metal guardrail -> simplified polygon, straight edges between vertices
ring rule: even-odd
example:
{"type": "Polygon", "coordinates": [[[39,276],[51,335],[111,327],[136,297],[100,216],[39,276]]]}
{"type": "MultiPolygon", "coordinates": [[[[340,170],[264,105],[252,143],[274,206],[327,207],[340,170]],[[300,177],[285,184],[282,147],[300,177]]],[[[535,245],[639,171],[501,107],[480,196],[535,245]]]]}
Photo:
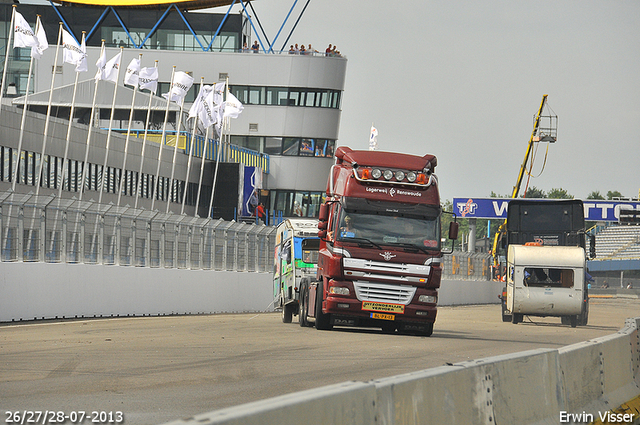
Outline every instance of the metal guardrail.
{"type": "Polygon", "coordinates": [[[255,272],[271,272],[275,240],[275,228],[269,226],[199,218],[96,203],[92,201],[79,201],[75,199],[59,199],[54,196],[45,196],[5,193],[0,196],[0,261],[98,264],[145,267],[255,272]]]}
{"type": "MultiPolygon", "coordinates": [[[[183,150],[187,154],[191,151],[193,156],[215,161],[219,158],[223,162],[238,162],[243,163],[248,166],[260,167],[267,175],[270,171],[270,163],[268,154],[259,152],[227,143],[222,143],[218,140],[210,138],[206,141],[204,136],[197,135],[192,138],[191,132],[181,131],[178,140],[178,148],[183,150]],[[222,149],[219,156],[218,149],[222,149]],[[193,140],[193,150],[191,146],[193,140]]],[[[162,130],[147,130],[147,140],[160,144],[162,137],[162,130]]],[[[176,132],[168,132],[165,136],[163,143],[168,146],[175,146],[176,140],[176,132]]],[[[144,130],[134,129],[129,133],[136,138],[144,138],[144,130]]],[[[125,134],[127,130],[123,129],[115,129],[113,130],[125,134]]]]}
{"type": "MultiPolygon", "coordinates": [[[[275,227],[252,223],[207,219],[111,205],[73,199],[59,199],[52,195],[43,195],[5,193],[0,195],[0,261],[100,264],[143,267],[261,272],[271,272],[275,240],[275,227]]],[[[443,278],[454,279],[491,280],[491,255],[463,252],[443,256],[443,278]]]]}
{"type": "Polygon", "coordinates": [[[493,261],[492,256],[486,253],[472,253],[460,251],[455,251],[451,254],[443,255],[443,278],[452,279],[492,280],[491,266],[493,261]]]}

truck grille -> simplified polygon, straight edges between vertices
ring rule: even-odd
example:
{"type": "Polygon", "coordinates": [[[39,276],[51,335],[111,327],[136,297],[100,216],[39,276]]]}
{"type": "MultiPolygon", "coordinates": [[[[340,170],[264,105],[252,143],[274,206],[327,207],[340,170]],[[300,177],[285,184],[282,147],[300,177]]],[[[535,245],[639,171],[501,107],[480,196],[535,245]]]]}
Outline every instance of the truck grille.
{"type": "Polygon", "coordinates": [[[381,302],[394,303],[408,305],[411,301],[416,291],[416,287],[405,285],[395,285],[358,281],[353,282],[356,293],[357,300],[364,301],[381,302]]]}

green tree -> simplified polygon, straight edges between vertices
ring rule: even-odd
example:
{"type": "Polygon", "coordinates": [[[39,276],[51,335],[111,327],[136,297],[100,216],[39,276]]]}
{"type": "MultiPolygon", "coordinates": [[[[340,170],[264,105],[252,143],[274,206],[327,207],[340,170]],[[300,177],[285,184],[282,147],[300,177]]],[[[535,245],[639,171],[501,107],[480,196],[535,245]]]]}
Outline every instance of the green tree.
{"type": "Polygon", "coordinates": [[[574,197],[568,193],[565,189],[559,188],[553,188],[551,190],[548,194],[548,198],[553,199],[573,199],[574,197]]]}
{"type": "Polygon", "coordinates": [[[607,198],[608,200],[612,200],[614,198],[621,198],[624,196],[618,191],[608,191],[607,194],[607,198]]]}
{"type": "Polygon", "coordinates": [[[588,194],[587,199],[602,200],[606,199],[603,197],[599,191],[593,191],[588,194]]]}
{"type": "Polygon", "coordinates": [[[522,197],[527,198],[547,198],[547,194],[542,190],[534,186],[528,188],[524,196],[522,197]]]}

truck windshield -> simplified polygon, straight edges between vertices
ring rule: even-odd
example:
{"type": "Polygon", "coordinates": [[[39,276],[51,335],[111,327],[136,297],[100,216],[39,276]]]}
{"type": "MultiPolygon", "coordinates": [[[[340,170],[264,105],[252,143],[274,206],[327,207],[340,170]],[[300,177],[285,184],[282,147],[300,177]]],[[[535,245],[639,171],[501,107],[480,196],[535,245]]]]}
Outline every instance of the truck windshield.
{"type": "Polygon", "coordinates": [[[440,233],[438,216],[420,218],[394,215],[370,214],[361,211],[353,212],[342,209],[335,239],[345,242],[353,241],[355,243],[366,242],[368,241],[375,245],[395,245],[423,250],[439,250],[440,233]]]}

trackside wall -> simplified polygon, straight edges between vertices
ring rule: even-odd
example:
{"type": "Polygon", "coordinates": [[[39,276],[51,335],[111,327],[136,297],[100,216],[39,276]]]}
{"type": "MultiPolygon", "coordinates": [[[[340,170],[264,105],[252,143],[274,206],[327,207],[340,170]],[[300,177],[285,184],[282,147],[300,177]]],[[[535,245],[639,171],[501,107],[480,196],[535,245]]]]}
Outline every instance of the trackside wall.
{"type": "MultiPolygon", "coordinates": [[[[62,318],[224,313],[273,311],[272,273],[114,266],[110,265],[55,263],[0,262],[0,322],[41,319],[62,318]]],[[[451,280],[442,282],[440,293],[440,305],[497,303],[501,287],[500,282],[451,280]]]]}
{"type": "Polygon", "coordinates": [[[615,334],[555,350],[541,349],[465,362],[368,382],[350,382],[287,395],[203,414],[187,419],[170,422],[169,425],[236,425],[283,425],[304,423],[312,425],[347,424],[421,425],[427,423],[444,423],[456,425],[481,424],[545,424],[598,422],[600,415],[627,403],[635,409],[626,411],[634,415],[634,423],[640,423],[638,408],[640,403],[640,342],[638,334],[639,317],[627,320],[624,328],[615,334]]]}

